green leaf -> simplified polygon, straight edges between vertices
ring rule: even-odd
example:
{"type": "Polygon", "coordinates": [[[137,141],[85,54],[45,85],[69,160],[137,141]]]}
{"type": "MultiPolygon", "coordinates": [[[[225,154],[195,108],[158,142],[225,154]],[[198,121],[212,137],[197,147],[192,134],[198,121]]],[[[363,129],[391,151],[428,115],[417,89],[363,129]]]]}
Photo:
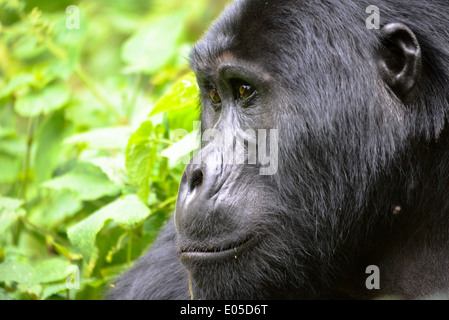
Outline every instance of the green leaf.
{"type": "Polygon", "coordinates": [[[118,185],[122,185],[127,184],[128,180],[129,180],[126,173],[125,160],[125,156],[121,153],[117,153],[116,155],[104,157],[96,157],[92,159],[88,160],[88,161],[102,170],[108,177],[112,181],[118,185]]]}
{"type": "Polygon", "coordinates": [[[15,292],[16,296],[19,297],[18,293],[25,294],[26,299],[31,299],[35,300],[39,299],[39,296],[41,296],[43,289],[41,285],[37,284],[33,285],[29,285],[20,283],[17,287],[18,292],[15,292]]]}
{"type": "Polygon", "coordinates": [[[146,121],[141,124],[139,129],[133,134],[129,140],[126,152],[126,167],[128,174],[131,183],[139,187],[138,192],[139,197],[146,203],[150,192],[150,180],[154,166],[157,160],[155,143],[150,140],[154,132],[152,122],[150,121],[146,121]]]}
{"type": "Polygon", "coordinates": [[[51,178],[53,172],[58,162],[58,159],[61,152],[61,145],[67,130],[67,124],[65,120],[63,112],[59,111],[46,120],[37,139],[37,148],[35,156],[35,169],[36,181],[40,183],[51,178]]]}
{"type": "Polygon", "coordinates": [[[19,90],[27,86],[34,81],[34,76],[31,74],[24,73],[26,74],[19,74],[10,79],[7,84],[0,92],[0,98],[3,98],[10,95],[14,92],[19,90]]]}
{"type": "Polygon", "coordinates": [[[58,78],[65,81],[72,75],[75,69],[78,59],[80,48],[74,48],[69,51],[67,59],[52,61],[47,67],[47,77],[58,78]]]}
{"type": "Polygon", "coordinates": [[[25,214],[25,211],[21,207],[24,201],[16,199],[3,197],[0,197],[0,235],[13,224],[20,216],[25,214]]]}
{"type": "Polygon", "coordinates": [[[14,43],[12,50],[16,57],[24,60],[33,58],[40,54],[41,54],[45,51],[45,47],[41,44],[40,45],[37,38],[33,36],[24,36],[20,37],[16,43],[14,43]]]}
{"type": "Polygon", "coordinates": [[[66,260],[59,258],[52,258],[44,260],[33,263],[33,271],[31,281],[34,284],[48,283],[53,282],[64,279],[70,275],[70,270],[68,270],[70,263],[66,260]]]}
{"type": "Polygon", "coordinates": [[[97,149],[124,149],[132,132],[130,127],[113,127],[109,128],[94,129],[85,133],[75,135],[65,140],[65,144],[78,144],[83,143],[87,144],[90,148],[97,149]]]}
{"type": "MultiPolygon", "coordinates": [[[[16,178],[20,171],[21,164],[21,160],[20,158],[11,156],[7,154],[2,154],[2,152],[0,152],[0,183],[3,182],[13,182],[16,178]]],[[[0,146],[1,148],[1,144],[0,142],[0,146]]]]}
{"type": "Polygon", "coordinates": [[[61,292],[65,292],[67,290],[67,286],[66,283],[56,283],[58,284],[53,284],[45,285],[41,294],[40,299],[43,300],[44,300],[53,295],[61,292]]]}
{"type": "Polygon", "coordinates": [[[183,12],[167,16],[152,22],[141,29],[123,45],[121,54],[122,58],[128,65],[124,72],[142,72],[153,73],[157,71],[166,64],[173,57],[177,50],[177,42],[182,32],[186,14],[183,12]]]}
{"type": "Polygon", "coordinates": [[[193,72],[190,72],[177,81],[163,96],[157,103],[150,115],[154,115],[160,113],[179,109],[190,108],[194,110],[198,105],[199,88],[198,87],[195,75],[193,72]]]}
{"type": "Polygon", "coordinates": [[[0,140],[0,153],[4,153],[9,155],[14,156],[22,157],[24,153],[26,150],[25,141],[24,139],[14,138],[7,138],[0,140]]]}
{"type": "Polygon", "coordinates": [[[46,87],[39,91],[34,91],[25,95],[22,95],[17,98],[15,105],[15,109],[21,116],[28,117],[33,117],[43,113],[48,113],[52,111],[56,110],[64,106],[68,101],[70,96],[70,92],[64,85],[55,84],[46,87]]]}
{"type": "Polygon", "coordinates": [[[21,262],[16,262],[8,260],[0,264],[0,282],[4,282],[8,283],[15,282],[24,284],[30,286],[32,285],[33,269],[31,265],[27,263],[21,262]]]}
{"type": "Polygon", "coordinates": [[[97,235],[109,220],[113,220],[118,223],[118,225],[125,229],[131,229],[145,220],[150,214],[150,210],[134,195],[128,195],[102,208],[94,213],[86,219],[82,221],[68,230],[68,237],[72,244],[78,248],[85,258],[88,260],[94,252],[95,246],[95,240],[97,235]]]}
{"type": "Polygon", "coordinates": [[[37,284],[54,282],[60,280],[65,279],[70,273],[68,269],[70,265],[66,260],[59,258],[52,258],[35,262],[33,264],[8,260],[0,264],[0,282],[4,282],[8,283],[15,282],[22,284],[27,287],[31,287],[37,284]]]}
{"type": "Polygon", "coordinates": [[[187,134],[184,138],[162,151],[161,155],[168,158],[172,161],[177,161],[182,158],[183,164],[187,164],[190,157],[191,152],[199,148],[200,145],[198,132],[194,132],[187,134]]]}
{"type": "Polygon", "coordinates": [[[30,221],[38,225],[49,228],[57,227],[61,223],[67,218],[72,216],[82,209],[82,202],[70,191],[62,190],[64,191],[54,192],[46,199],[39,204],[32,208],[29,217],[30,221]]]}
{"type": "Polygon", "coordinates": [[[14,300],[14,297],[4,289],[2,288],[0,288],[0,299],[1,301],[8,300],[14,300]]]}
{"type": "Polygon", "coordinates": [[[98,168],[92,165],[84,164],[85,165],[80,165],[68,173],[47,182],[43,184],[43,186],[54,190],[69,190],[77,194],[79,200],[94,200],[104,196],[112,196],[117,194],[120,190],[120,188],[108,179],[106,175],[98,168]]]}

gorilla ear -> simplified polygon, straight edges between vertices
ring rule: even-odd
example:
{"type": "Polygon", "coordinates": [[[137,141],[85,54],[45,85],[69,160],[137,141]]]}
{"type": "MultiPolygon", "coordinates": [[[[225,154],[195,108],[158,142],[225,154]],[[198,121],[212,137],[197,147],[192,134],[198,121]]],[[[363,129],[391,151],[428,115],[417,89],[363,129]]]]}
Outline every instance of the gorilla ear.
{"type": "Polygon", "coordinates": [[[405,25],[401,23],[391,23],[384,26],[382,30],[384,37],[382,41],[382,46],[378,53],[377,64],[381,75],[384,81],[391,87],[395,94],[401,97],[405,95],[414,87],[421,72],[421,49],[418,41],[414,33],[405,25]]]}

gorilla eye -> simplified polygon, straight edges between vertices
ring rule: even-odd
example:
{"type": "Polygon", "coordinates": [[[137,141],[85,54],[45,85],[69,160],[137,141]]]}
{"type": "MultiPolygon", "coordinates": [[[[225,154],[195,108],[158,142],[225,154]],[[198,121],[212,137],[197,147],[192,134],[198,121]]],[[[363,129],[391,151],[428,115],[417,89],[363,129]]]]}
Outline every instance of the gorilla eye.
{"type": "Polygon", "coordinates": [[[255,91],[254,87],[250,86],[252,85],[245,84],[241,84],[239,87],[239,96],[241,100],[246,100],[250,97],[252,96],[255,91]]]}
{"type": "Polygon", "coordinates": [[[245,101],[250,99],[257,91],[253,86],[242,80],[238,79],[232,79],[231,83],[233,88],[234,95],[236,99],[240,99],[241,101],[245,101]]]}
{"type": "Polygon", "coordinates": [[[210,91],[210,97],[213,104],[217,105],[221,103],[221,99],[216,89],[215,88],[211,88],[210,91]]]}

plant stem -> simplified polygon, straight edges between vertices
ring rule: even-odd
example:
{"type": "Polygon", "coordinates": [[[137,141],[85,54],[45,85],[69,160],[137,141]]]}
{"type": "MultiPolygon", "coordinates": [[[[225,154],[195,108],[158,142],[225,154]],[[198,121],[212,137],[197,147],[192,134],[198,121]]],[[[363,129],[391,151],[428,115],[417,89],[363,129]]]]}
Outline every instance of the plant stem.
{"type": "MultiPolygon", "coordinates": [[[[121,116],[118,112],[105,96],[104,96],[98,88],[94,80],[78,65],[74,70],[74,72],[80,80],[89,90],[98,101],[101,102],[104,107],[118,118],[121,116]]],[[[55,56],[61,60],[66,60],[67,56],[66,52],[57,45],[51,40],[47,40],[46,45],[47,49],[55,56]]]]}
{"type": "Polygon", "coordinates": [[[160,203],[153,207],[151,207],[152,211],[156,211],[161,209],[167,206],[173,202],[175,202],[177,200],[177,196],[173,196],[164,201],[165,202],[160,203]]]}
{"type": "Polygon", "coordinates": [[[97,100],[101,102],[106,108],[106,109],[112,113],[118,118],[121,116],[118,112],[105,96],[103,95],[97,87],[95,83],[85,71],[79,66],[77,66],[74,71],[75,73],[81,81],[91,92],[97,100]]]}
{"type": "Polygon", "coordinates": [[[43,235],[47,235],[52,237],[52,238],[56,240],[60,243],[68,245],[69,244],[66,240],[55,234],[45,229],[34,224],[28,220],[25,216],[21,216],[21,220],[24,224],[33,229],[37,232],[43,235]]]}
{"type": "Polygon", "coordinates": [[[128,233],[129,237],[129,239],[127,251],[127,263],[129,264],[131,263],[132,249],[133,231],[133,229],[130,229],[128,233]]]}
{"type": "Polygon", "coordinates": [[[33,142],[34,124],[34,118],[29,118],[28,120],[27,131],[27,136],[26,147],[24,163],[23,176],[23,182],[21,187],[20,198],[24,200],[25,204],[27,201],[27,189],[29,177],[29,168],[30,164],[31,150],[33,142]]]}

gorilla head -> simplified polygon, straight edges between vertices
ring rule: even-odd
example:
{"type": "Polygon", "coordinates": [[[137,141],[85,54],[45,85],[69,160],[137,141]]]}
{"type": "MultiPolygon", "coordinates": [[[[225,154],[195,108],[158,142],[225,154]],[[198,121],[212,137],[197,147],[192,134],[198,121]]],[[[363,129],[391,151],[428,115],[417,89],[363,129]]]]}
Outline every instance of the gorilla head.
{"type": "Polygon", "coordinates": [[[449,164],[447,123],[449,71],[449,36],[447,32],[449,5],[444,1],[377,1],[382,24],[379,30],[366,28],[367,8],[373,1],[238,0],[231,4],[194,48],[191,63],[201,89],[202,113],[202,132],[208,136],[202,148],[187,167],[182,179],[175,214],[176,229],[169,225],[157,246],[126,275],[119,279],[117,292],[123,292],[121,297],[154,298],[175,298],[188,297],[185,284],[190,276],[194,299],[315,298],[356,297],[362,298],[380,294],[398,294],[404,297],[413,297],[440,289],[448,266],[448,210],[449,164]],[[365,268],[372,264],[380,266],[382,290],[373,293],[365,287],[365,268]],[[223,160],[238,148],[245,161],[237,163],[223,160]],[[210,131],[231,133],[227,139],[211,138],[210,131]],[[155,260],[170,262],[173,269],[165,271],[155,260]],[[428,262],[437,259],[439,267],[428,262]]]}

